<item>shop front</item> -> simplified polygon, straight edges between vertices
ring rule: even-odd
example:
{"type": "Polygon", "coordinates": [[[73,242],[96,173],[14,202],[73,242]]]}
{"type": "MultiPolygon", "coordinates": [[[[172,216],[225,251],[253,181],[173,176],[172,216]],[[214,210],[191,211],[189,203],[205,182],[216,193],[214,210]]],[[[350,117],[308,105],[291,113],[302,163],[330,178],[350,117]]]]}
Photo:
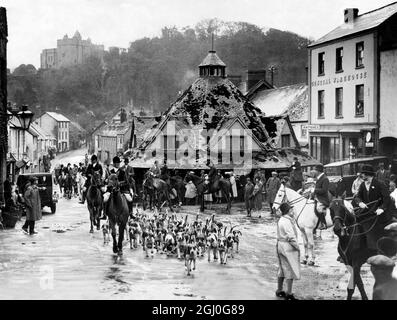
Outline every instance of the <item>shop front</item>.
{"type": "Polygon", "coordinates": [[[310,133],[310,155],[318,160],[325,165],[334,162],[365,157],[373,156],[377,155],[376,130],[371,128],[365,129],[360,128],[356,129],[338,128],[334,130],[325,129],[310,133]]]}

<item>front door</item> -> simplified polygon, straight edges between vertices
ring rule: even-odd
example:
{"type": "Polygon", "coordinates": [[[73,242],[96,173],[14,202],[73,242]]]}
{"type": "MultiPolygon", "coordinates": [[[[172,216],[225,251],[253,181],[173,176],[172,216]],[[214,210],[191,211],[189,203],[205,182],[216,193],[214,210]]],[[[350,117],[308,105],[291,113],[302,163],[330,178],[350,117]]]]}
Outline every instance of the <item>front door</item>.
{"type": "Polygon", "coordinates": [[[330,138],[328,137],[322,137],[321,140],[321,159],[320,161],[325,165],[330,163],[330,155],[331,157],[330,151],[331,153],[330,146],[330,138]]]}

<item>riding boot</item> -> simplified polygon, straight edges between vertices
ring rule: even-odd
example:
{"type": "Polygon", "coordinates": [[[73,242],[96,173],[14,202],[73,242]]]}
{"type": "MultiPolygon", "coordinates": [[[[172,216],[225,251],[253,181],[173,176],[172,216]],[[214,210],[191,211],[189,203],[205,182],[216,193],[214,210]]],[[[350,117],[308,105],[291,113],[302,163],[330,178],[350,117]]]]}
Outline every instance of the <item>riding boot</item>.
{"type": "Polygon", "coordinates": [[[107,218],[107,203],[104,203],[103,207],[102,214],[99,218],[101,220],[106,220],[107,218]]]}
{"type": "Polygon", "coordinates": [[[29,231],[30,235],[37,234],[37,233],[34,229],[35,225],[35,221],[29,221],[29,231]]]}
{"type": "Polygon", "coordinates": [[[325,217],[325,214],[324,213],[320,213],[319,216],[320,224],[319,228],[321,229],[319,230],[325,230],[327,229],[327,225],[325,217]]]}

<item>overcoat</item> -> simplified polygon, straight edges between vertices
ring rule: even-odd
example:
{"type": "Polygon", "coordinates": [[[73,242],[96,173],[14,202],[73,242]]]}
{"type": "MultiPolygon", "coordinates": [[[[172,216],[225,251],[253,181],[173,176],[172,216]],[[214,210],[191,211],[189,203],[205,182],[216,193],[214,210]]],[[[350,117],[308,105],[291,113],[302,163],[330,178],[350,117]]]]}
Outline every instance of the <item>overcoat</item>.
{"type": "Polygon", "coordinates": [[[244,189],[244,198],[247,211],[248,210],[252,210],[254,207],[254,201],[253,197],[254,185],[252,182],[247,182],[244,189]]]}
{"type": "Polygon", "coordinates": [[[26,220],[31,221],[36,221],[42,219],[41,201],[38,187],[34,185],[29,185],[26,190],[24,196],[25,203],[26,207],[26,220]]]}
{"type": "Polygon", "coordinates": [[[275,198],[279,189],[281,185],[281,180],[277,177],[271,177],[267,182],[267,199],[270,204],[274,203],[275,198]]]}

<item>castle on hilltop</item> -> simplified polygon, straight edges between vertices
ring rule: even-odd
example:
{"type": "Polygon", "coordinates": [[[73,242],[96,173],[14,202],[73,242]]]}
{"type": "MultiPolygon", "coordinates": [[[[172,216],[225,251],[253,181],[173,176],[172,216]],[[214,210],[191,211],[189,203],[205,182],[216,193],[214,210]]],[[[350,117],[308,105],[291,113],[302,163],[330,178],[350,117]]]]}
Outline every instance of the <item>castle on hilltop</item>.
{"type": "Polygon", "coordinates": [[[79,32],[77,30],[73,37],[69,38],[67,34],[61,39],[57,40],[57,48],[48,49],[44,49],[41,54],[41,68],[44,69],[67,67],[80,64],[87,58],[91,56],[95,56],[102,60],[103,60],[104,50],[105,52],[104,45],[93,44],[89,37],[87,40],[83,40],[79,32]]]}

